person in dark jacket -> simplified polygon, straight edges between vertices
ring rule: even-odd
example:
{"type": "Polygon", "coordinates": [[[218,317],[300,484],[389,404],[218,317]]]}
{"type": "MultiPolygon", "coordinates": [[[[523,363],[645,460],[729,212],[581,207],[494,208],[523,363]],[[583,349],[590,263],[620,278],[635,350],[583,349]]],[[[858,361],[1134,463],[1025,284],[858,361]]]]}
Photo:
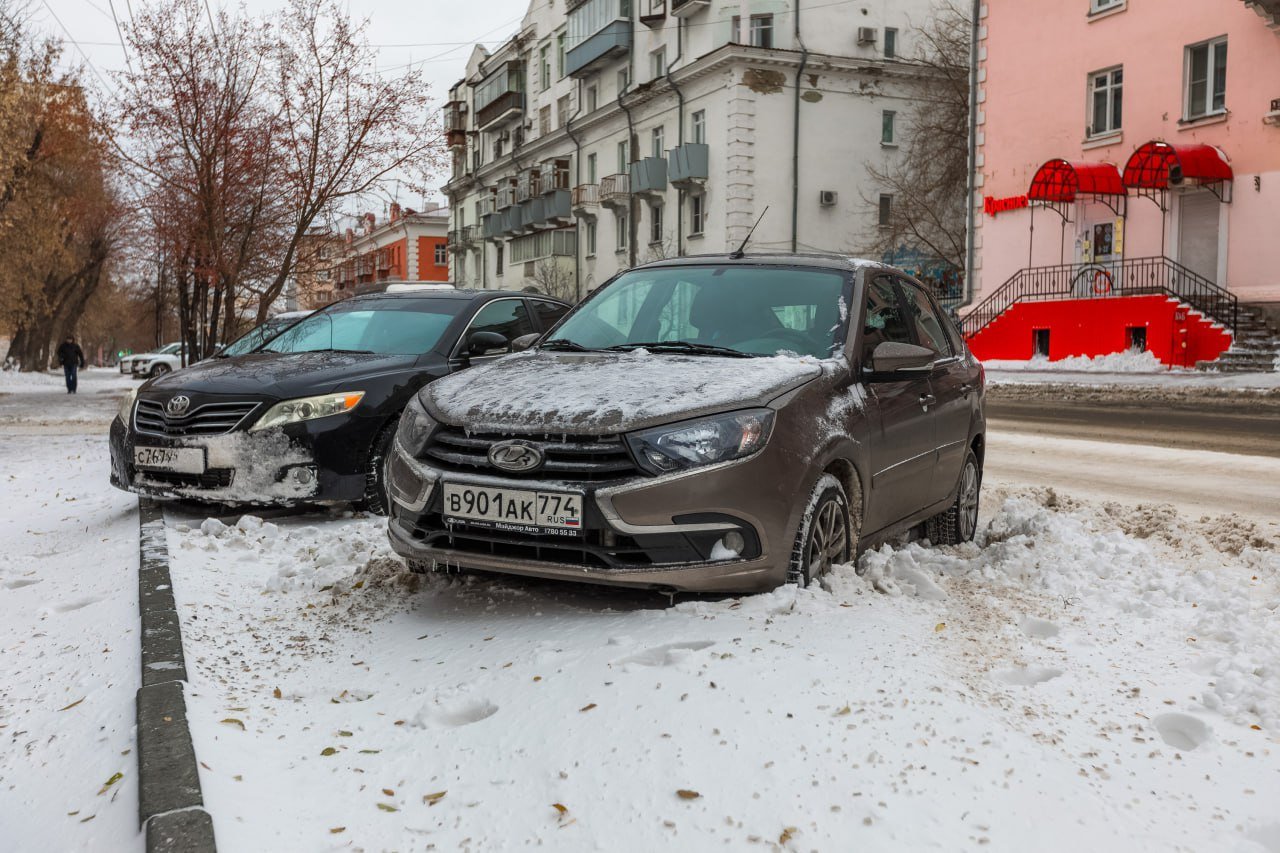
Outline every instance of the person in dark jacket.
{"type": "Polygon", "coordinates": [[[76,342],[74,336],[69,335],[57,350],[57,357],[59,364],[63,367],[68,394],[75,394],[78,382],[77,370],[85,367],[85,360],[82,349],[76,342]]]}

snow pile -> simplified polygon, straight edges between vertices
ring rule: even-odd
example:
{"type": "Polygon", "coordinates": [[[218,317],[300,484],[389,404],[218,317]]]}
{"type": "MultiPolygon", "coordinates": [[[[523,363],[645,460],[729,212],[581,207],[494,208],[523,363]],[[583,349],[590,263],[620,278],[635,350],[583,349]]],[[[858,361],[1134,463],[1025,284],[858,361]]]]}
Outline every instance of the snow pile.
{"type": "Polygon", "coordinates": [[[625,431],[663,423],[679,416],[717,411],[731,405],[749,405],[753,399],[762,403],[821,374],[823,362],[813,358],[782,355],[747,359],[646,353],[642,351],[620,354],[570,354],[529,351],[448,376],[429,385],[426,394],[448,422],[464,424],[476,431],[550,432],[625,431]]]}
{"type": "Polygon", "coordinates": [[[897,549],[887,545],[862,557],[857,574],[851,566],[843,567],[826,582],[833,595],[857,594],[868,588],[895,596],[912,596],[931,601],[946,601],[957,581],[997,589],[1019,588],[1046,595],[1114,621],[1148,620],[1151,631],[1187,648],[1185,666],[1204,677],[1198,707],[1280,732],[1280,554],[1253,524],[1232,516],[1183,523],[1171,507],[1078,506],[1063,501],[1050,489],[1034,495],[1008,498],[973,544],[940,549],[913,542],[897,549]]]}
{"type": "Polygon", "coordinates": [[[1185,368],[1172,368],[1164,364],[1150,351],[1134,351],[1130,350],[1098,356],[1073,356],[1055,360],[1042,356],[1036,356],[1029,360],[989,360],[982,362],[987,369],[1006,370],[1061,371],[1096,373],[1146,373],[1195,372],[1185,368]]]}

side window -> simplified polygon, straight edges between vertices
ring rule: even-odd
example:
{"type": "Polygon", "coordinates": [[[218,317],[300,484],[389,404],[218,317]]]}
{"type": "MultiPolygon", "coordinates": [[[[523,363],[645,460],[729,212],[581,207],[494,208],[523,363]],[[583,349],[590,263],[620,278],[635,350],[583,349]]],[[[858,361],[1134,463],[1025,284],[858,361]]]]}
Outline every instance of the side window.
{"type": "MultiPolygon", "coordinates": [[[[485,305],[476,315],[463,338],[463,347],[473,333],[483,331],[500,333],[509,341],[535,331],[525,306],[523,300],[512,298],[496,300],[485,305]]],[[[493,355],[510,351],[510,346],[485,352],[480,355],[493,355]]]]}
{"type": "Polygon", "coordinates": [[[901,286],[904,293],[909,319],[914,327],[920,345],[929,348],[943,357],[950,357],[953,353],[951,344],[944,330],[942,320],[925,292],[917,286],[908,282],[902,282],[901,286]]]}
{"type": "Polygon", "coordinates": [[[867,301],[861,352],[863,361],[867,361],[877,345],[884,342],[913,343],[909,328],[901,313],[897,290],[892,280],[884,276],[878,276],[868,282],[866,289],[867,301]]]}
{"type": "Polygon", "coordinates": [[[531,300],[533,309],[541,324],[543,331],[549,330],[570,310],[568,306],[540,300],[531,300]]]}

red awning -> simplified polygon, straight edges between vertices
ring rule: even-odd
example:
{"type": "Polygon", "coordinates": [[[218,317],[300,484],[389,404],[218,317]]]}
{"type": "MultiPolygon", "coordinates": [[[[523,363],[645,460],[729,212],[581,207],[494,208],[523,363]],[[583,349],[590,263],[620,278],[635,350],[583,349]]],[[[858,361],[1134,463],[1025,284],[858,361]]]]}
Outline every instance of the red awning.
{"type": "Polygon", "coordinates": [[[1078,195],[1111,195],[1122,196],[1126,194],[1119,170],[1113,164],[1098,162],[1069,162],[1063,159],[1053,159],[1042,165],[1034,177],[1027,195],[1030,200],[1052,202],[1074,202],[1078,195]]]}
{"type": "Polygon", "coordinates": [[[1122,174],[1125,187],[1163,190],[1168,188],[1171,171],[1180,170],[1182,180],[1192,180],[1204,183],[1212,183],[1233,180],[1233,172],[1221,151],[1215,147],[1205,144],[1174,145],[1158,141],[1150,141],[1138,148],[1129,159],[1122,174]]]}

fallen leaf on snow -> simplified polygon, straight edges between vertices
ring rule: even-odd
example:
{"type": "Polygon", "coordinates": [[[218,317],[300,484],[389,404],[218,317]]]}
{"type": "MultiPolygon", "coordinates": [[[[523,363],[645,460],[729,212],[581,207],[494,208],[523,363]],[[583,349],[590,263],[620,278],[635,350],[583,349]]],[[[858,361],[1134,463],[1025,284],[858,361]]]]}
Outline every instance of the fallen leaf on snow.
{"type": "Polygon", "coordinates": [[[361,749],[358,754],[376,754],[380,752],[380,750],[374,749],[361,749]]]}
{"type": "Polygon", "coordinates": [[[98,793],[99,796],[104,793],[123,777],[122,772],[115,772],[104,784],[98,793]]]}
{"type": "Polygon", "coordinates": [[[332,834],[338,834],[344,832],[346,828],[344,827],[333,827],[328,831],[332,834]]]}
{"type": "Polygon", "coordinates": [[[696,791],[685,789],[678,789],[676,792],[679,797],[683,799],[690,800],[700,798],[701,794],[696,791]]]}
{"type": "Polygon", "coordinates": [[[383,794],[389,797],[394,796],[394,789],[385,788],[381,790],[383,794]]]}
{"type": "Polygon", "coordinates": [[[220,723],[238,726],[242,731],[246,730],[244,723],[240,719],[234,718],[225,718],[219,721],[220,723]]]}
{"type": "Polygon", "coordinates": [[[786,827],[780,835],[778,843],[782,845],[786,844],[793,837],[794,833],[798,831],[796,827],[786,827]]]}
{"type": "Polygon", "coordinates": [[[282,699],[282,691],[278,687],[273,690],[273,697],[277,699],[282,699]]]}
{"type": "Polygon", "coordinates": [[[82,698],[58,710],[61,711],[65,711],[75,707],[80,704],[84,701],[85,697],[82,698]]]}
{"type": "Polygon", "coordinates": [[[935,627],[935,632],[939,632],[943,631],[946,627],[946,623],[938,623],[935,627]]]}
{"type": "Polygon", "coordinates": [[[352,732],[344,730],[339,730],[337,734],[343,737],[352,737],[352,732]]]}
{"type": "Polygon", "coordinates": [[[580,709],[580,712],[585,712],[593,709],[597,707],[596,703],[591,703],[587,705],[580,709]]]}
{"type": "Polygon", "coordinates": [[[440,792],[431,793],[423,796],[423,801],[430,806],[433,806],[446,796],[447,791],[438,791],[440,792]]]}
{"type": "Polygon", "coordinates": [[[336,754],[337,750],[333,747],[327,747],[321,751],[320,756],[331,756],[336,754]]]}
{"type": "Polygon", "coordinates": [[[398,808],[392,805],[385,803],[380,802],[376,804],[379,809],[388,812],[397,812],[398,808]]]}

